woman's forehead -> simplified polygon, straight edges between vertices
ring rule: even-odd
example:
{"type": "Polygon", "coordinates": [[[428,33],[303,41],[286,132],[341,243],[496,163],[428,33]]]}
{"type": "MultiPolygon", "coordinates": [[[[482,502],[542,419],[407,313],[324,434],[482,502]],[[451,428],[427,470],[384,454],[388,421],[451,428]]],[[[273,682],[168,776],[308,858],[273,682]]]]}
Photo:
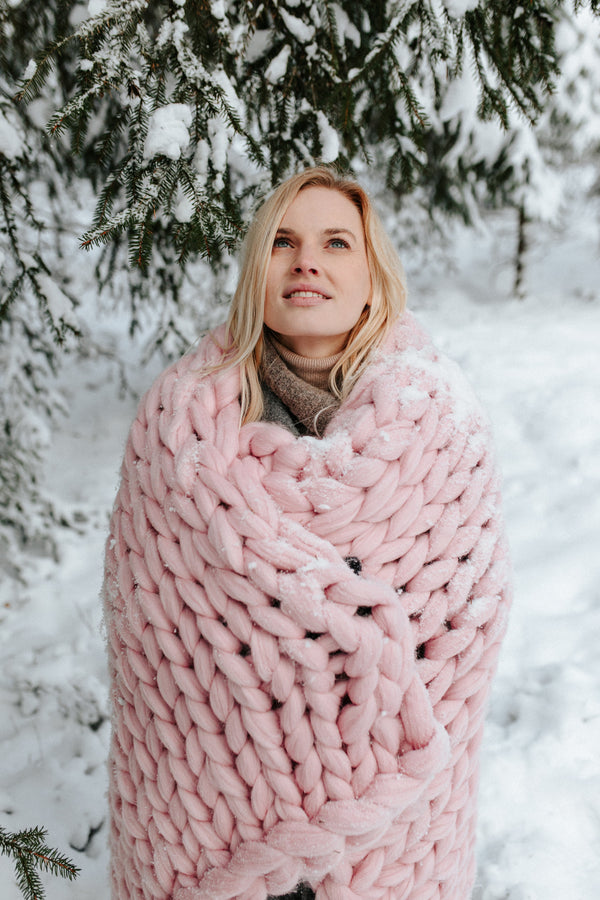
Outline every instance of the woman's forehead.
{"type": "Polygon", "coordinates": [[[338,190],[322,186],[315,186],[311,185],[301,190],[292,201],[283,215],[280,223],[280,227],[294,230],[298,227],[308,227],[318,230],[350,230],[356,233],[362,233],[363,229],[361,215],[354,203],[344,194],[338,190]]]}

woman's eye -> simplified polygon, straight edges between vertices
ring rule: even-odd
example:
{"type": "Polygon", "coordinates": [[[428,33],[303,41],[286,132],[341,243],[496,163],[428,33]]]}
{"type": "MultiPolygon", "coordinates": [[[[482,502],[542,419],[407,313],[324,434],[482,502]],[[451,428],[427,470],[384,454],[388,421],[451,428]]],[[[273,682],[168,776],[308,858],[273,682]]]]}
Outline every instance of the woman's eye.
{"type": "Polygon", "coordinates": [[[340,238],[335,238],[330,242],[330,246],[334,248],[346,248],[350,245],[346,241],[340,238]]]}
{"type": "Polygon", "coordinates": [[[275,238],[273,246],[275,248],[281,248],[290,246],[289,240],[283,237],[275,238]]]}

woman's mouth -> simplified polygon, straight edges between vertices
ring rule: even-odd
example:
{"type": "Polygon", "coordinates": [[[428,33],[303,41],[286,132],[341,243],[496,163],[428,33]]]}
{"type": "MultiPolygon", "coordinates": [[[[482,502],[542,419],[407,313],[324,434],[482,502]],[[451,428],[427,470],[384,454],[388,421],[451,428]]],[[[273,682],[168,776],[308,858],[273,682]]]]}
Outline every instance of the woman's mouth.
{"type": "Polygon", "coordinates": [[[331,298],[329,296],[319,291],[309,290],[295,290],[285,295],[285,299],[292,303],[292,305],[303,306],[309,306],[316,305],[331,298]]]}

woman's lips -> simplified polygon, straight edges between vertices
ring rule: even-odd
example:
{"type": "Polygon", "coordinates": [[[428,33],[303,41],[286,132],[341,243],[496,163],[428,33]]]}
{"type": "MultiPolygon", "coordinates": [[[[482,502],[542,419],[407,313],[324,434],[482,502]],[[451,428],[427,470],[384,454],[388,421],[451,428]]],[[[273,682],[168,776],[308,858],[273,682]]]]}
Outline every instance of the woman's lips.
{"type": "Polygon", "coordinates": [[[310,306],[317,305],[329,299],[329,296],[320,291],[299,289],[292,291],[285,295],[286,300],[293,305],[300,306],[310,306]]]}

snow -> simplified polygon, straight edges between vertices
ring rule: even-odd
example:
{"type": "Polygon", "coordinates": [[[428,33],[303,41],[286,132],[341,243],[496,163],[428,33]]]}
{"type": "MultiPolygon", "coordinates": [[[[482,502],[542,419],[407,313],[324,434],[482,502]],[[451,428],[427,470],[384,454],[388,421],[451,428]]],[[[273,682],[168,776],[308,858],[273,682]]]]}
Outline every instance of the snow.
{"type": "Polygon", "coordinates": [[[258,29],[250,35],[250,39],[246,48],[246,58],[249,63],[254,63],[261,58],[271,45],[273,38],[273,31],[270,29],[258,29]]]}
{"type": "Polygon", "coordinates": [[[532,130],[522,122],[516,130],[516,134],[511,147],[511,157],[514,164],[528,173],[528,180],[517,193],[528,215],[547,221],[552,221],[558,213],[562,199],[562,182],[558,172],[552,170],[545,162],[539,146],[536,140],[532,139],[532,130]]]}
{"type": "MultiPolygon", "coordinates": [[[[596,349],[600,332],[599,214],[588,200],[564,215],[561,225],[530,226],[532,245],[528,254],[524,301],[511,297],[516,224],[508,213],[488,218],[480,231],[458,231],[442,265],[406,258],[413,308],[440,348],[461,365],[484,403],[492,421],[504,477],[505,510],[515,566],[515,602],[494,688],[483,749],[479,825],[479,868],[473,900],[596,900],[600,893],[599,839],[600,747],[600,553],[600,357],[596,349]]],[[[50,843],[68,853],[83,871],[74,884],[44,875],[48,900],[107,900],[107,834],[105,759],[108,745],[106,667],[99,598],[102,552],[126,434],[137,401],[133,395],[120,399],[110,365],[104,357],[70,358],[61,376],[72,414],[54,427],[52,450],[41,478],[72,526],[56,525],[57,559],[32,553],[24,584],[2,580],[0,603],[0,739],[2,750],[0,793],[3,825],[13,829],[38,823],[48,827],[50,843]]],[[[140,352],[121,335],[124,312],[97,322],[97,330],[114,330],[114,343],[124,342],[136,394],[150,383],[157,369],[139,365],[140,352]]],[[[1,858],[2,900],[19,900],[10,861],[1,858]]],[[[81,298],[75,266],[70,294],[81,298]]]]}
{"type": "MultiPolygon", "coordinates": [[[[441,399],[449,400],[451,404],[453,421],[459,428],[467,422],[472,415],[477,403],[472,386],[462,370],[453,359],[443,355],[435,360],[430,359],[428,350],[419,350],[412,348],[403,353],[403,360],[418,381],[430,374],[434,378],[439,378],[439,385],[437,389],[441,399]]],[[[416,384],[410,384],[398,390],[398,397],[402,403],[409,406],[420,401],[426,396],[426,392],[416,384]]]]}
{"type": "Polygon", "coordinates": [[[89,0],[88,5],[88,12],[91,17],[97,16],[102,14],[105,10],[107,5],[107,0],[89,0]]]}
{"type": "Polygon", "coordinates": [[[37,276],[37,278],[40,288],[45,297],[48,311],[52,319],[55,328],[60,331],[63,325],[68,325],[77,330],[79,324],[73,310],[73,303],[54,281],[51,277],[40,271],[37,276]]]}
{"type": "Polygon", "coordinates": [[[207,128],[210,145],[210,157],[215,175],[213,182],[213,189],[217,192],[223,189],[224,185],[223,175],[227,165],[227,156],[230,144],[232,132],[231,128],[220,118],[214,117],[209,120],[207,128]]]}
{"type": "Polygon", "coordinates": [[[467,58],[464,63],[461,75],[453,80],[447,85],[440,111],[440,117],[442,121],[449,121],[454,117],[465,113],[469,113],[468,125],[472,125],[474,120],[479,96],[478,86],[471,73],[473,61],[472,54],[467,52],[467,58]]]}
{"type": "Polygon", "coordinates": [[[187,105],[179,103],[171,103],[154,111],[150,119],[148,130],[144,146],[144,159],[149,160],[158,155],[163,155],[176,161],[190,144],[189,128],[192,123],[192,114],[190,109],[187,105]]]}
{"type": "Polygon", "coordinates": [[[193,163],[200,176],[204,178],[208,171],[208,165],[210,157],[210,149],[206,141],[201,139],[198,142],[195,153],[193,163]]]}
{"type": "Polygon", "coordinates": [[[238,95],[234,86],[222,66],[217,66],[211,73],[211,79],[222,91],[226,102],[237,114],[243,122],[246,114],[245,108],[238,95]]]}
{"type": "MultiPolygon", "coordinates": [[[[563,54],[562,59],[561,74],[558,80],[555,105],[558,117],[563,116],[571,123],[571,139],[574,158],[581,157],[589,146],[598,146],[600,138],[600,20],[589,10],[581,10],[575,20],[568,19],[561,22],[557,31],[557,44],[563,54]]],[[[552,120],[545,126],[552,135],[555,131],[555,124],[552,120]]]]}
{"type": "Polygon", "coordinates": [[[30,59],[25,69],[23,76],[23,80],[26,81],[32,78],[35,74],[37,70],[37,64],[34,59],[30,59]]]}
{"type": "Polygon", "coordinates": [[[335,16],[336,26],[338,33],[340,44],[343,46],[346,40],[351,41],[357,49],[361,44],[361,37],[360,33],[354,24],[350,20],[348,14],[337,3],[333,3],[332,8],[335,16]]]}
{"type": "MultiPolygon", "coordinates": [[[[507,141],[507,136],[500,122],[495,117],[490,121],[484,121],[478,118],[477,111],[479,103],[479,87],[472,74],[475,68],[475,63],[472,52],[467,46],[461,75],[447,84],[438,115],[441,121],[445,123],[456,119],[460,121],[460,138],[445,156],[446,165],[458,165],[463,155],[469,157],[476,153],[478,157],[490,164],[497,160],[507,141]]],[[[521,131],[528,127],[515,116],[515,126],[520,126],[521,131]]]]}
{"type": "Polygon", "coordinates": [[[286,28],[296,39],[299,43],[307,43],[313,40],[315,36],[315,28],[297,17],[292,15],[281,6],[278,11],[283,21],[286,28]]]}
{"type": "Polygon", "coordinates": [[[211,8],[211,13],[215,19],[224,20],[226,17],[225,3],[224,0],[211,0],[210,6],[211,8]]]}
{"type": "Polygon", "coordinates": [[[340,150],[340,145],[337,133],[321,110],[317,110],[316,114],[319,133],[319,139],[321,146],[321,161],[325,163],[334,162],[338,157],[340,150]]]}
{"type": "Polygon", "coordinates": [[[23,141],[17,129],[6,117],[0,108],[0,153],[9,159],[14,159],[21,155],[23,151],[23,141]]]}
{"type": "Polygon", "coordinates": [[[478,6],[480,0],[443,0],[443,5],[451,16],[458,18],[464,16],[466,12],[473,9],[478,6]]]}
{"type": "Polygon", "coordinates": [[[184,223],[190,221],[194,212],[194,206],[192,201],[180,189],[174,209],[174,215],[178,222],[184,223]]]}
{"type": "Polygon", "coordinates": [[[265,80],[274,85],[284,77],[291,51],[290,44],[285,44],[283,47],[270,63],[265,72],[265,80]]]}

